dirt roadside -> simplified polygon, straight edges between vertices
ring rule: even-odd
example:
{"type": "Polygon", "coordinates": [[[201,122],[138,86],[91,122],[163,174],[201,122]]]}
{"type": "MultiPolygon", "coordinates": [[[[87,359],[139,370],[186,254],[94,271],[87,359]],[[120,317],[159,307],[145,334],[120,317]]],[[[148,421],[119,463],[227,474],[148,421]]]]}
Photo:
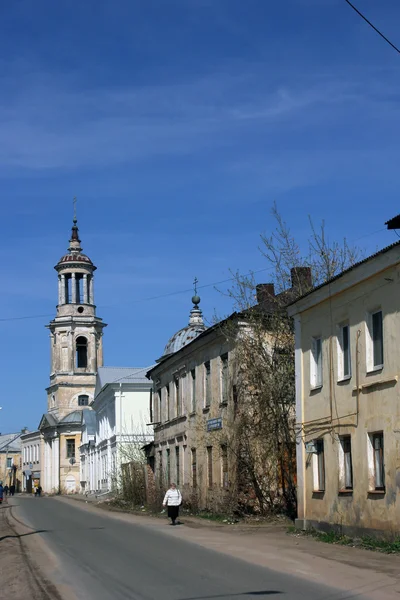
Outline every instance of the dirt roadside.
{"type": "Polygon", "coordinates": [[[28,548],[24,540],[24,536],[32,535],[32,532],[27,530],[21,531],[11,514],[12,506],[5,499],[0,506],[0,557],[1,571],[0,598],[18,600],[61,600],[61,597],[56,589],[42,574],[37,563],[33,559],[32,548],[28,548]]]}

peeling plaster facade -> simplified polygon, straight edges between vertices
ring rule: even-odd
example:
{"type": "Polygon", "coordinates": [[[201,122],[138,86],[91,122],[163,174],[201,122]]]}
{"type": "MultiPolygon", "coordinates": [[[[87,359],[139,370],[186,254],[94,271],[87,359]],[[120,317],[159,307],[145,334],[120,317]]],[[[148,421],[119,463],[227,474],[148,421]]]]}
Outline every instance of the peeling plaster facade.
{"type": "Polygon", "coordinates": [[[299,300],[288,308],[295,321],[296,407],[298,433],[297,456],[298,493],[298,525],[302,527],[336,528],[350,535],[398,532],[400,522],[400,371],[400,244],[397,243],[368,258],[299,300]]]}
{"type": "Polygon", "coordinates": [[[155,367],[147,375],[153,381],[152,412],[154,431],[155,481],[159,491],[167,489],[170,482],[175,482],[181,491],[186,503],[203,508],[217,510],[222,507],[229,497],[231,483],[236,475],[236,471],[233,456],[229,456],[229,443],[234,415],[234,395],[232,389],[232,375],[234,371],[234,349],[218,325],[207,330],[202,323],[201,312],[198,308],[199,298],[192,310],[189,326],[174,335],[167,344],[164,355],[155,367]],[[180,339],[184,342],[177,346],[175,339],[180,339]],[[193,319],[193,330],[188,332],[193,319]]]}

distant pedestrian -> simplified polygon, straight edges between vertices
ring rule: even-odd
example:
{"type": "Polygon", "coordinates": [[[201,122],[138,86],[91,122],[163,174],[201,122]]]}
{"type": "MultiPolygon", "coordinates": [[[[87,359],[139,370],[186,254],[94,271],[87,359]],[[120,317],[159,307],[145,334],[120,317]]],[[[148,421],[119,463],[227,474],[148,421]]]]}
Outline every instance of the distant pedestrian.
{"type": "Polygon", "coordinates": [[[7,497],[8,496],[9,488],[7,484],[3,487],[4,495],[7,497]]]}
{"type": "Polygon", "coordinates": [[[4,489],[2,483],[0,483],[0,503],[2,503],[3,499],[4,489]]]}
{"type": "Polygon", "coordinates": [[[171,483],[169,488],[165,495],[163,502],[163,507],[167,506],[168,512],[168,516],[171,520],[171,525],[176,525],[176,520],[179,515],[179,507],[182,503],[182,499],[181,492],[177,488],[175,483],[171,483]]]}
{"type": "Polygon", "coordinates": [[[37,489],[37,494],[40,498],[42,491],[42,487],[39,485],[37,489]]]}
{"type": "Polygon", "coordinates": [[[12,484],[9,489],[10,495],[13,496],[14,496],[15,490],[15,486],[16,485],[12,484]]]}

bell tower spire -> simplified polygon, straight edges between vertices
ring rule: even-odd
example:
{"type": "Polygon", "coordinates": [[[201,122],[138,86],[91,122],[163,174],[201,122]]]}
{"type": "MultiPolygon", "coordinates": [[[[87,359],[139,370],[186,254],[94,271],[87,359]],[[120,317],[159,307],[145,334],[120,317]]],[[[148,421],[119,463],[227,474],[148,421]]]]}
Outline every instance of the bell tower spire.
{"type": "Polygon", "coordinates": [[[74,209],[73,218],[73,223],[71,236],[69,248],[69,252],[76,252],[78,253],[82,251],[82,249],[80,245],[81,241],[79,238],[79,232],[77,224],[77,220],[76,207],[77,199],[78,198],[74,197],[73,202],[74,209]]]}
{"type": "Polygon", "coordinates": [[[50,385],[48,389],[48,411],[53,413],[57,418],[61,418],[72,411],[88,405],[93,398],[98,367],[103,365],[102,332],[105,325],[97,315],[94,300],[94,274],[96,267],[88,256],[82,252],[77,221],[75,196],[73,203],[74,208],[72,230],[67,253],[61,257],[54,269],[58,272],[58,300],[55,317],[48,326],[51,340],[51,362],[50,385]]]}

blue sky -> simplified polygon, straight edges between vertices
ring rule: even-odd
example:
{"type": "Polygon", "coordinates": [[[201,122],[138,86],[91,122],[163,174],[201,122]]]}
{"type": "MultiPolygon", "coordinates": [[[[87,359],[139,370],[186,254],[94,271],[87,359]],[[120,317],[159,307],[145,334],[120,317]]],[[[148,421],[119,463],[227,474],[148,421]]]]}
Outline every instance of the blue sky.
{"type": "MultiPolygon", "coordinates": [[[[317,222],[324,218],[330,238],[355,240],[369,253],[396,240],[393,233],[384,230],[384,221],[400,212],[398,196],[398,145],[400,118],[399,56],[341,0],[246,0],[131,0],[67,2],[15,0],[2,6],[0,45],[0,187],[2,212],[0,309],[2,319],[42,314],[42,318],[0,321],[0,358],[2,366],[0,432],[36,427],[45,408],[49,369],[49,340],[45,325],[56,310],[57,278],[53,267],[68,245],[72,213],[72,196],[79,196],[78,217],[83,247],[98,267],[95,294],[99,314],[108,324],[104,339],[106,364],[116,366],[146,366],[159,357],[168,338],[188,321],[191,292],[150,301],[144,299],[190,288],[195,275],[203,285],[228,278],[230,269],[246,272],[268,267],[258,250],[259,234],[271,230],[270,208],[274,200],[302,245],[306,242],[308,213],[317,222]]],[[[389,0],[357,0],[357,6],[398,45],[400,4],[389,0]]],[[[206,318],[231,311],[228,301],[211,286],[201,289],[202,305],[206,318]]],[[[268,271],[257,274],[258,281],[268,281],[268,271]]]]}

